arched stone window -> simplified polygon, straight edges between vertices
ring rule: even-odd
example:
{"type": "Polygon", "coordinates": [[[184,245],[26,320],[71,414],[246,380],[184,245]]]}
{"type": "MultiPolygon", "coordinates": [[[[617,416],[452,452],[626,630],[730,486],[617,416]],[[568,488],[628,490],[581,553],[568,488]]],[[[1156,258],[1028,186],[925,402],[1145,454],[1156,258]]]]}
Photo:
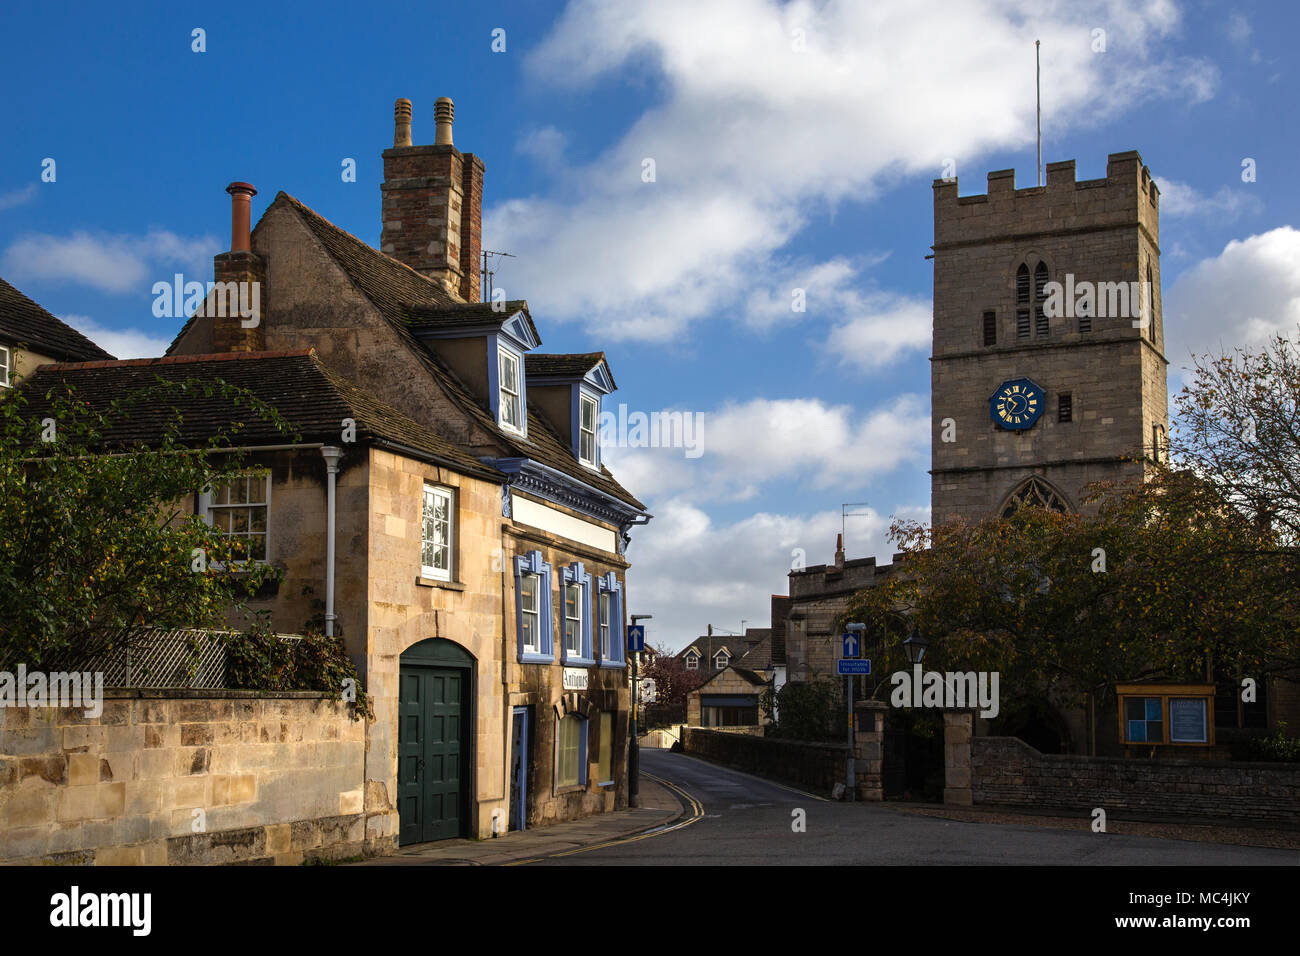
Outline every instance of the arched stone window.
{"type": "Polygon", "coordinates": [[[1029,506],[1040,507],[1063,513],[1070,510],[1063,496],[1045,480],[1035,476],[1021,483],[1008,498],[1001,512],[1003,518],[1009,517],[1022,507],[1029,506]]]}

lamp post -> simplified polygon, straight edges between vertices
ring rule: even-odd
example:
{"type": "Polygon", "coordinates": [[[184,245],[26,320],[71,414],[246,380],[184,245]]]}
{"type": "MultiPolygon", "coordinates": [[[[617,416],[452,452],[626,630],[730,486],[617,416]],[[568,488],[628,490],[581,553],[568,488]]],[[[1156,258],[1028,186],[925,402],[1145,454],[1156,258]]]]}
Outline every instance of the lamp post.
{"type": "MultiPolygon", "coordinates": [[[[639,807],[639,760],[638,731],[638,715],[639,693],[638,670],[639,652],[631,652],[632,671],[630,733],[628,757],[628,806],[634,808],[639,807]]],[[[652,615],[631,615],[630,620],[634,627],[639,621],[652,619],[652,615]]]]}

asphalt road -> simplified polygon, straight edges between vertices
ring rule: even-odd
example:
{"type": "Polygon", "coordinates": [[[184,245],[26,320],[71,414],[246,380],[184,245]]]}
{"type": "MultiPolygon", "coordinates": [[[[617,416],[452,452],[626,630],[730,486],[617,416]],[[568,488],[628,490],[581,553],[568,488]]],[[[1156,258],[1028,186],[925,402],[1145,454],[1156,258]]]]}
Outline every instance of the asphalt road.
{"type": "Polygon", "coordinates": [[[1300,852],[1003,824],[959,822],[913,815],[873,804],[830,802],[694,758],[666,751],[642,750],[641,769],[678,787],[700,804],[695,822],[664,833],[534,863],[538,865],[847,865],[862,864],[951,865],[974,864],[1048,865],[1300,865],[1300,852]],[[803,811],[806,830],[795,833],[796,811],[803,811]]]}

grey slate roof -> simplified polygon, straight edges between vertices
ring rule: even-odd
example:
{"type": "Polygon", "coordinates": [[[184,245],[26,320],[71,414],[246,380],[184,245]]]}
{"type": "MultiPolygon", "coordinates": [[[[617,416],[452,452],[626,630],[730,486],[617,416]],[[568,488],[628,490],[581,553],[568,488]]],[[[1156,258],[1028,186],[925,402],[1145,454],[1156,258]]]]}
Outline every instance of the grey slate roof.
{"type": "Polygon", "coordinates": [[[113,359],[112,355],[49,312],[2,278],[0,278],[0,340],[21,344],[39,353],[62,361],[80,361],[113,359]]]}
{"type": "MultiPolygon", "coordinates": [[[[529,352],[525,357],[526,373],[530,379],[549,378],[547,377],[580,379],[602,362],[608,366],[604,351],[589,353],[564,353],[550,354],[529,352]]],[[[611,373],[610,377],[612,385],[613,378],[611,373]]]]}
{"type": "Polygon", "coordinates": [[[215,434],[240,423],[239,445],[286,444],[296,441],[340,444],[343,418],[356,421],[358,442],[402,445],[403,453],[443,463],[457,470],[496,482],[505,477],[336,373],[312,349],[287,352],[227,353],[134,360],[51,364],[42,367],[19,386],[30,402],[28,414],[38,417],[50,406],[49,396],[70,384],[79,398],[108,413],[111,403],[143,392],[160,381],[209,385],[222,382],[244,389],[278,412],[292,429],[287,433],[252,409],[218,393],[209,394],[202,388],[187,389],[186,395],[168,391],[166,401],[128,404],[129,414],[116,417],[104,436],[108,447],[149,446],[179,409],[182,419],[178,440],[185,444],[203,445],[215,434]]]}

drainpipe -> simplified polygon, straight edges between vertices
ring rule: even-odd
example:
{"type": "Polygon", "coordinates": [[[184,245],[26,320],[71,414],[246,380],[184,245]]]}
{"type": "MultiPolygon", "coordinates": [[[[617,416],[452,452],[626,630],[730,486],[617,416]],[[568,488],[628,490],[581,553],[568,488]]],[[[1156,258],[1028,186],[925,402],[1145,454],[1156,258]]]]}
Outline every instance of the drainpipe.
{"type": "Polygon", "coordinates": [[[327,466],[327,545],[326,568],[325,631],[327,637],[333,637],[335,620],[334,605],[336,523],[336,482],[342,451],[339,447],[325,446],[320,449],[327,466]]]}

